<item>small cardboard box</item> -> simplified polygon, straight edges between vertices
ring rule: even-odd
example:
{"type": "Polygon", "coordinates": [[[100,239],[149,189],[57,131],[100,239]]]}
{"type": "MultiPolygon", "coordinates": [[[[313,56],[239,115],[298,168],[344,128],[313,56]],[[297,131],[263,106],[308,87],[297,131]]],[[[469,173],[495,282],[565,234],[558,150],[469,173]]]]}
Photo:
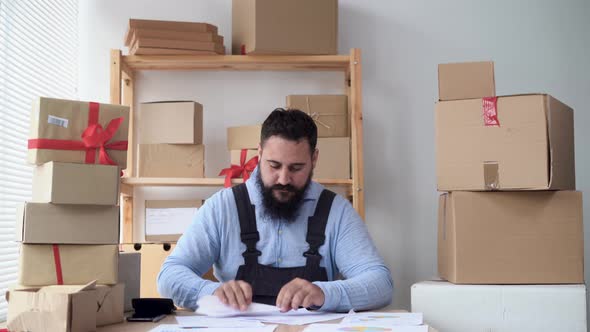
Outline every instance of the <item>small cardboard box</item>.
{"type": "Polygon", "coordinates": [[[587,331],[586,322],[586,286],[582,284],[570,285],[456,285],[448,282],[438,281],[425,281],[411,285],[411,312],[422,312],[424,320],[442,331],[463,332],[486,331],[554,331],[583,332],[587,331]]]}
{"type": "Polygon", "coordinates": [[[49,244],[53,243],[66,244],[119,244],[119,206],[113,206],[56,204],[44,203],[32,203],[28,202],[17,205],[16,241],[28,244],[49,244]]]}
{"type": "Polygon", "coordinates": [[[130,19],[128,29],[125,36],[125,46],[130,46],[135,32],[137,30],[142,30],[147,29],[161,31],[169,31],[174,33],[179,32],[202,33],[210,33],[217,34],[218,30],[216,26],[207,23],[175,21],[152,20],[138,19],[130,19]]]}
{"type": "Polygon", "coordinates": [[[204,159],[205,155],[204,151],[205,145],[183,144],[139,144],[138,159],[138,177],[163,177],[186,178],[200,178],[204,177],[204,159]]]}
{"type": "Polygon", "coordinates": [[[140,297],[141,266],[141,256],[140,252],[120,252],[119,255],[118,279],[120,283],[124,284],[124,308],[125,312],[133,310],[132,303],[132,299],[140,297]]]}
{"type": "Polygon", "coordinates": [[[7,327],[10,332],[39,331],[66,332],[84,332],[96,330],[97,304],[97,297],[93,281],[89,284],[84,286],[51,286],[40,288],[26,288],[14,289],[7,293],[8,307],[7,327]]]}
{"type": "Polygon", "coordinates": [[[188,41],[211,42],[223,44],[224,38],[216,33],[208,32],[195,32],[179,31],[163,30],[151,29],[137,28],[139,29],[134,29],[133,33],[132,40],[145,39],[182,40],[188,41]]]}
{"type": "Polygon", "coordinates": [[[345,137],[350,136],[349,126],[350,120],[348,113],[348,97],[345,95],[289,95],[287,98],[287,108],[300,110],[310,115],[315,121],[318,131],[318,137],[345,137]]]}
{"type": "Polygon", "coordinates": [[[439,100],[441,101],[492,97],[496,95],[495,88],[494,67],[494,63],[489,60],[484,62],[469,62],[459,63],[439,64],[438,68],[439,90],[439,100]]]}
{"type": "Polygon", "coordinates": [[[441,102],[437,103],[435,113],[437,173],[438,191],[477,190],[575,190],[574,135],[573,109],[546,94],[534,94],[497,97],[497,118],[499,126],[485,125],[482,113],[482,99],[475,99],[441,102]]]}
{"type": "Polygon", "coordinates": [[[78,285],[87,283],[94,280],[101,284],[117,284],[118,252],[118,245],[52,245],[22,244],[20,253],[19,274],[18,283],[27,286],[42,286],[59,284],[60,269],[64,285],[78,285]]]}
{"type": "Polygon", "coordinates": [[[574,191],[498,192],[475,192],[458,191],[441,195],[439,200],[438,243],[438,269],[441,277],[456,284],[567,284],[584,283],[584,265],[582,211],[582,193],[574,191]]]}
{"type": "Polygon", "coordinates": [[[151,38],[141,38],[139,39],[132,40],[132,49],[137,48],[153,48],[176,49],[181,49],[198,51],[202,51],[213,52],[217,54],[225,54],[225,48],[223,44],[210,41],[201,41],[179,40],[175,40],[151,38]]]}
{"type": "Polygon", "coordinates": [[[338,0],[232,0],[232,54],[337,54],[338,4],[338,0]]]}
{"type": "MultiPolygon", "coordinates": [[[[230,153],[230,163],[234,165],[240,165],[241,154],[242,150],[231,150],[230,153]]],[[[256,149],[247,149],[245,162],[247,163],[248,161],[257,156],[258,156],[258,150],[256,149]]]]}
{"type": "Polygon", "coordinates": [[[67,204],[112,205],[117,205],[118,200],[120,177],[120,171],[118,167],[109,165],[83,164],[53,162],[53,161],[33,168],[32,197],[32,202],[43,203],[67,204]]]}
{"type": "Polygon", "coordinates": [[[260,142],[260,140],[262,125],[254,125],[250,126],[227,127],[227,144],[228,150],[256,149],[257,149],[260,142]]]}
{"type": "Polygon", "coordinates": [[[115,285],[96,285],[96,294],[97,298],[96,303],[97,307],[96,312],[96,326],[101,326],[123,322],[124,318],[125,284],[119,283],[115,285]]]}
{"type": "MultiPolygon", "coordinates": [[[[31,123],[29,139],[28,162],[39,165],[51,161],[55,161],[75,163],[87,163],[87,152],[81,137],[88,127],[95,122],[105,130],[111,121],[120,118],[124,119],[112,137],[105,144],[107,154],[122,169],[126,169],[127,155],[127,149],[119,145],[128,141],[129,107],[120,105],[102,104],[40,97],[33,105],[31,116],[31,123]],[[53,148],[54,144],[60,143],[79,145],[79,150],[72,150],[68,148],[53,148]],[[39,147],[48,145],[52,147],[39,147]],[[59,140],[64,142],[55,142],[59,140]]],[[[94,163],[101,163],[99,156],[100,149],[97,148],[94,154],[94,163]]],[[[102,131],[96,130],[97,135],[102,131]]]]}
{"type": "Polygon", "coordinates": [[[198,208],[202,205],[202,200],[145,200],[145,240],[151,242],[176,242],[193,221],[198,208]]]}
{"type": "Polygon", "coordinates": [[[346,137],[342,138],[318,138],[317,143],[317,148],[319,151],[319,157],[313,174],[315,179],[350,179],[351,174],[350,159],[350,138],[346,137]]]}
{"type": "Polygon", "coordinates": [[[203,108],[201,104],[191,101],[163,101],[159,102],[142,103],[139,110],[138,141],[141,144],[157,144],[161,143],[172,144],[203,144],[203,108]]]}

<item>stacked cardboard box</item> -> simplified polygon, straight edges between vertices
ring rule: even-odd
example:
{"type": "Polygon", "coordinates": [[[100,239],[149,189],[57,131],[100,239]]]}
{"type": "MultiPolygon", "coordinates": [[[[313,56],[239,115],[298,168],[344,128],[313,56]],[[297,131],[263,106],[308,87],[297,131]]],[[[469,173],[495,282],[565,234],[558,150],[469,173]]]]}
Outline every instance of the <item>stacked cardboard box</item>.
{"type": "Polygon", "coordinates": [[[119,322],[123,320],[124,285],[118,283],[119,208],[118,203],[120,169],[114,160],[120,160],[123,167],[126,159],[126,146],[128,115],[128,107],[45,98],[40,98],[35,104],[32,114],[29,161],[39,165],[34,168],[32,200],[18,207],[16,240],[21,243],[18,285],[11,291],[7,325],[19,330],[26,327],[32,330],[40,323],[50,326],[52,331],[68,331],[72,329],[94,330],[95,327],[119,322]],[[52,315],[59,318],[55,321],[50,319],[52,315]]]}
{"type": "Polygon", "coordinates": [[[129,55],[212,55],[225,54],[225,48],[223,42],[223,36],[218,35],[218,29],[216,26],[206,23],[151,20],[135,19],[130,19],[128,28],[125,38],[125,46],[129,47],[129,55]]]}
{"type": "MultiPolygon", "coordinates": [[[[557,299],[567,299],[574,295],[577,305],[585,304],[582,210],[582,193],[575,190],[573,110],[550,95],[544,94],[528,94],[496,97],[492,62],[480,62],[439,65],[439,100],[435,109],[438,191],[444,191],[439,200],[438,233],[438,275],[451,283],[437,284],[417,284],[412,290],[412,310],[422,311],[426,320],[454,331],[471,331],[485,321],[453,320],[453,314],[444,320],[424,299],[435,302],[442,292],[455,299],[452,305],[456,308],[469,306],[474,313],[486,311],[470,300],[483,294],[496,294],[497,285],[505,285],[501,292],[507,296],[518,296],[521,301],[538,302],[533,284],[552,284],[545,289],[557,299]],[[577,284],[577,287],[558,287],[559,284],[577,284]],[[462,284],[478,284],[478,287],[467,287],[462,284]],[[413,294],[420,288],[420,294],[413,294]]],[[[561,312],[560,322],[579,322],[580,316],[567,316],[574,311],[561,312]]],[[[511,302],[502,300],[495,304],[505,313],[511,302]]],[[[535,318],[549,326],[556,323],[548,316],[535,318]]],[[[549,300],[540,311],[556,313],[550,306],[549,300]]],[[[479,303],[496,303],[491,298],[479,303]]]]}
{"type": "Polygon", "coordinates": [[[286,99],[286,105],[287,109],[295,109],[300,110],[310,115],[315,121],[318,131],[318,136],[317,147],[319,151],[319,158],[314,171],[314,178],[323,179],[349,179],[351,175],[350,148],[350,119],[348,103],[348,97],[345,95],[289,95],[286,99]]]}
{"type": "Polygon", "coordinates": [[[231,167],[221,170],[218,176],[225,176],[225,187],[231,186],[231,178],[240,178],[247,180],[255,168],[258,164],[258,147],[260,140],[262,125],[251,125],[247,126],[227,127],[227,147],[230,153],[230,159],[231,167]]]}

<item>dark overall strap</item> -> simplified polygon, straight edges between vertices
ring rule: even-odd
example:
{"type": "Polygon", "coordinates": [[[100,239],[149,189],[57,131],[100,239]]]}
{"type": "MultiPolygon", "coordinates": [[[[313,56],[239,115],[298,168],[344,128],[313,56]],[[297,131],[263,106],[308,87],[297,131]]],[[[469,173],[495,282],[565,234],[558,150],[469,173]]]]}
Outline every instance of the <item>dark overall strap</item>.
{"type": "Polygon", "coordinates": [[[309,245],[309,250],[302,254],[307,258],[306,263],[306,274],[311,274],[313,269],[319,268],[319,264],[322,257],[319,253],[319,248],[325,243],[325,231],[331,207],[336,194],[330,190],[324,189],[320,195],[314,214],[314,215],[308,218],[308,227],[306,239],[309,245]]]}
{"type": "Polygon", "coordinates": [[[256,218],[254,206],[251,204],[246,185],[243,183],[232,187],[232,189],[237,208],[241,234],[240,233],[241,240],[246,246],[246,251],[242,254],[246,265],[256,265],[258,262],[258,257],[262,253],[256,249],[256,245],[260,238],[256,223],[256,218]]]}

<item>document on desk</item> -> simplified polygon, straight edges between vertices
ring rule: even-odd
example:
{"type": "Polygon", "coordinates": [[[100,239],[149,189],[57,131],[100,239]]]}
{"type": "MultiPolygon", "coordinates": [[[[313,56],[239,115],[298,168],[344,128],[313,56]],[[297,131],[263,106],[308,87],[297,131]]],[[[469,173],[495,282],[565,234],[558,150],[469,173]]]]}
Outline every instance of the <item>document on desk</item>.
{"type": "MultiPolygon", "coordinates": [[[[148,332],[193,332],[197,331],[202,332],[204,331],[209,332],[223,332],[234,331],[234,328],[218,328],[214,327],[205,329],[201,328],[184,328],[179,325],[173,324],[161,324],[148,332]]],[[[248,327],[240,328],[240,332],[272,332],[276,329],[277,325],[265,325],[262,327],[248,327]]]]}
{"type": "Polygon", "coordinates": [[[412,326],[403,326],[381,327],[366,325],[349,326],[340,324],[312,324],[305,328],[302,332],[346,332],[350,331],[359,332],[414,332],[428,332],[428,325],[412,326]]]}
{"type": "Polygon", "coordinates": [[[347,325],[364,325],[369,324],[372,326],[386,327],[397,326],[402,326],[423,325],[423,313],[409,313],[405,312],[401,313],[367,312],[362,312],[360,313],[353,313],[345,317],[340,324],[347,325]]]}
{"type": "Polygon", "coordinates": [[[230,317],[220,318],[196,315],[192,316],[177,316],[176,320],[179,325],[184,328],[195,328],[199,327],[201,328],[205,327],[210,328],[214,327],[221,328],[239,328],[262,327],[266,326],[257,320],[248,320],[243,317],[230,317]]]}
{"type": "Polygon", "coordinates": [[[304,309],[300,309],[295,311],[291,311],[284,313],[276,313],[272,315],[249,316],[243,318],[249,320],[255,320],[268,323],[292,325],[303,325],[340,319],[348,315],[344,313],[332,313],[316,311],[311,311],[304,309]]]}

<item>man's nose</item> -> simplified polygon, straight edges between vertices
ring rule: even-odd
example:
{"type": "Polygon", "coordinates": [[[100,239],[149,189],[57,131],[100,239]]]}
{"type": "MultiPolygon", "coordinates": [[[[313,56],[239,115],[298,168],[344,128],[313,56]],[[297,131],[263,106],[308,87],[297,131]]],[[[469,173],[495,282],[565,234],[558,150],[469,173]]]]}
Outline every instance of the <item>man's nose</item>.
{"type": "Polygon", "coordinates": [[[284,168],[282,168],[279,172],[278,183],[282,185],[285,185],[290,184],[290,175],[288,169],[284,168]]]}

